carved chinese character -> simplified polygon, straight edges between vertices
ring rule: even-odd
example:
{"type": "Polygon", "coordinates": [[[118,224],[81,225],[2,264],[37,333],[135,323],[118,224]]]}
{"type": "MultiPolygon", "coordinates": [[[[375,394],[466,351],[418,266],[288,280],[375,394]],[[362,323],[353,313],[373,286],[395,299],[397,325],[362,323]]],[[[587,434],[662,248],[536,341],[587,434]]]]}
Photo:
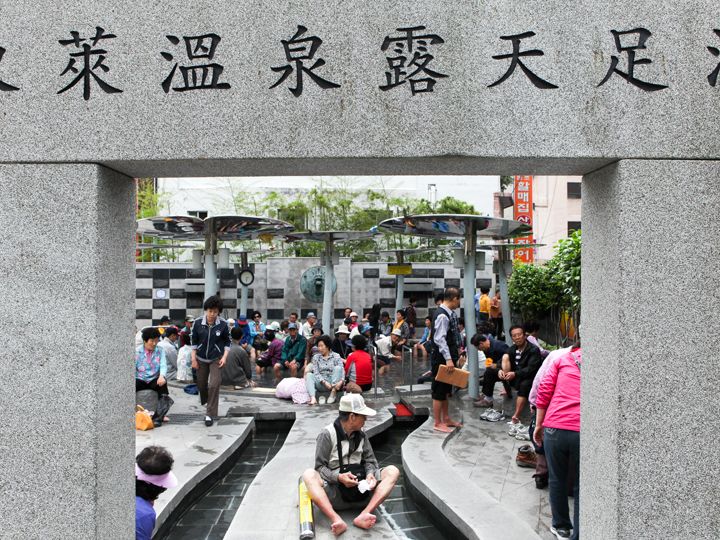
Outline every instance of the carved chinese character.
{"type": "MultiPolygon", "coordinates": [[[[16,91],[20,89],[16,87],[4,82],[0,79],[0,91],[16,91]]],[[[6,51],[6,49],[5,48],[0,47],[0,63],[6,51]]]]}
{"type": "MultiPolygon", "coordinates": [[[[711,86],[715,87],[717,83],[718,77],[720,73],[720,62],[712,72],[707,78],[711,86]]],[[[707,48],[714,57],[720,57],[720,49],[712,46],[708,46],[707,48]]],[[[720,38],[720,29],[713,29],[716,36],[720,38]]]]}
{"type": "Polygon", "coordinates": [[[87,101],[90,97],[93,79],[100,89],[109,94],[122,92],[123,91],[112,86],[99,77],[95,71],[100,70],[106,74],[111,70],[105,63],[107,50],[96,47],[100,41],[117,38],[114,34],[105,33],[104,29],[98,26],[93,38],[81,38],[78,31],[70,31],[71,39],[58,41],[63,46],[73,45],[77,49],[81,49],[77,52],[70,53],[70,61],[60,76],[72,73],[78,75],[67,86],[56,93],[61,94],[72,88],[81,81],[83,82],[83,98],[87,101]],[[81,58],[82,66],[79,70],[77,65],[81,58]]]}
{"type": "MultiPolygon", "coordinates": [[[[218,82],[224,70],[224,66],[212,61],[221,38],[218,34],[211,33],[197,36],[183,36],[186,54],[191,65],[181,66],[176,61],[168,75],[161,85],[166,94],[171,90],[178,92],[207,89],[231,89],[231,84],[224,82],[218,82]],[[172,87],[172,83],[179,68],[182,80],[178,86],[172,87]],[[197,60],[207,60],[209,63],[192,64],[197,60]]],[[[172,34],[165,37],[175,46],[179,45],[180,39],[172,34]]],[[[169,62],[174,62],[174,56],[167,52],[161,52],[162,57],[169,62]]]]}
{"type": "Polygon", "coordinates": [[[433,92],[437,78],[447,78],[448,76],[430,68],[429,65],[435,57],[428,52],[430,45],[443,44],[444,40],[436,34],[415,34],[426,29],[425,25],[415,27],[399,28],[395,29],[403,35],[393,37],[387,36],[382,43],[381,50],[387,53],[388,49],[392,46],[391,52],[397,56],[386,56],[389,69],[385,74],[386,78],[386,84],[379,87],[383,92],[409,82],[410,91],[413,96],[419,93],[433,92]]]}
{"type": "Polygon", "coordinates": [[[646,49],[645,43],[653,35],[650,31],[644,28],[637,28],[627,31],[621,31],[611,30],[615,43],[618,52],[627,54],[627,71],[623,71],[619,69],[620,57],[612,55],[611,65],[605,77],[598,85],[598,87],[606,83],[613,74],[617,74],[628,82],[646,91],[658,91],[666,88],[669,86],[652,83],[638,79],[635,75],[635,67],[639,65],[646,65],[652,63],[652,60],[645,58],[640,59],[636,58],[636,51],[646,49]],[[629,43],[623,44],[624,37],[637,38],[629,43]]]}
{"type": "Polygon", "coordinates": [[[315,69],[322,67],[326,63],[322,58],[318,58],[310,67],[305,67],[305,62],[312,62],[323,40],[318,37],[312,36],[301,38],[307,31],[306,27],[298,25],[296,33],[288,40],[281,40],[288,64],[284,66],[271,67],[272,71],[282,74],[276,83],[268,88],[272,89],[283,83],[294,71],[296,76],[295,87],[288,90],[297,98],[303,93],[303,73],[307,74],[321,89],[339,88],[340,85],[327,80],[314,73],[315,69]]]}
{"type": "Polygon", "coordinates": [[[511,63],[506,72],[500,79],[487,86],[491,88],[502,83],[510,77],[518,66],[528,78],[537,88],[544,89],[557,89],[557,86],[541,78],[529,69],[522,60],[523,57],[540,56],[544,56],[544,52],[538,49],[534,49],[525,51],[520,51],[521,40],[536,36],[534,32],[530,31],[524,33],[506,36],[501,36],[500,39],[511,41],[512,47],[512,52],[505,54],[492,56],[492,58],[498,60],[511,59],[511,63]]]}

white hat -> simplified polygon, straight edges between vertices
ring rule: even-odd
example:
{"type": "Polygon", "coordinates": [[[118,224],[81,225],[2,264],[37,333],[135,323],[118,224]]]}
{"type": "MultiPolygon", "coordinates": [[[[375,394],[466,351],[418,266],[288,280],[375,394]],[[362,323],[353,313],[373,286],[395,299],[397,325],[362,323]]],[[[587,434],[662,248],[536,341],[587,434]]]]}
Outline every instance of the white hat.
{"type": "Polygon", "coordinates": [[[353,413],[366,416],[372,416],[376,415],[376,411],[374,409],[367,407],[361,394],[347,394],[347,393],[341,397],[339,404],[339,411],[353,413]]]}
{"type": "Polygon", "coordinates": [[[392,331],[391,334],[394,335],[401,337],[402,335],[402,333],[400,329],[396,329],[392,331]]]}
{"type": "Polygon", "coordinates": [[[352,328],[354,329],[350,332],[349,337],[350,339],[354,338],[356,335],[360,335],[359,327],[355,326],[357,327],[352,328]]]}
{"type": "Polygon", "coordinates": [[[233,318],[229,318],[227,321],[228,325],[230,326],[234,326],[235,324],[235,320],[233,318]]]}
{"type": "Polygon", "coordinates": [[[345,324],[341,324],[343,325],[340,325],[335,333],[336,334],[349,334],[350,332],[348,328],[345,324]]]}
{"type": "Polygon", "coordinates": [[[276,331],[280,331],[281,328],[279,323],[276,321],[274,321],[269,324],[268,324],[266,328],[269,330],[276,331]]]}
{"type": "Polygon", "coordinates": [[[358,315],[355,311],[351,312],[349,316],[352,317],[358,317],[358,315]]]}

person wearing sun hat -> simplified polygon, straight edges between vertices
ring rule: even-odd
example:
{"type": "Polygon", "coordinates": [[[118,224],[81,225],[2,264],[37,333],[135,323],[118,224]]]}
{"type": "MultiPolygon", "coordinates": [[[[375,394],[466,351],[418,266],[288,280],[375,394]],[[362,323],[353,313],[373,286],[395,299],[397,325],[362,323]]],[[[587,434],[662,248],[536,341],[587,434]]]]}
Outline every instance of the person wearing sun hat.
{"type": "Polygon", "coordinates": [[[376,522],[375,510],[389,495],[398,481],[400,473],[397,467],[391,465],[380,469],[367,435],[362,429],[368,416],[376,416],[376,411],[366,405],[362,395],[353,393],[340,397],[338,418],[321,430],[317,438],[316,444],[315,467],[304,472],[303,479],[313,502],[329,519],[332,533],[337,536],[347,530],[347,525],[337,511],[350,508],[358,508],[362,509],[352,523],[359,528],[370,529],[376,522]],[[366,496],[356,496],[349,502],[338,485],[341,485],[366,496]],[[358,469],[357,473],[349,472],[341,472],[341,466],[358,469]],[[364,467],[364,479],[359,479],[357,475],[364,467]],[[341,455],[337,452],[339,446],[341,455]]]}
{"type": "Polygon", "coordinates": [[[136,540],[150,540],[156,523],[156,513],[154,507],[154,502],[166,489],[177,487],[177,479],[171,470],[174,462],[172,455],[162,446],[150,446],[143,449],[136,457],[135,471],[136,481],[136,540]]]}

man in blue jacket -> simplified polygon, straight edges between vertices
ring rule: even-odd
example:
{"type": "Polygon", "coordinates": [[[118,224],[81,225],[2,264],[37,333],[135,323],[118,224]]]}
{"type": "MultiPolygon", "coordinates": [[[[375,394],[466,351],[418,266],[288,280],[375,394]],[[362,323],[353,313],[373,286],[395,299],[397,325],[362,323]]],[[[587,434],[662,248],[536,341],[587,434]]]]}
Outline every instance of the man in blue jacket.
{"type": "Polygon", "coordinates": [[[204,316],[195,320],[192,327],[191,336],[191,353],[192,367],[197,370],[197,384],[200,396],[201,405],[206,405],[205,425],[209,427],[213,425],[213,421],[218,415],[219,392],[222,378],[220,370],[224,366],[230,350],[231,342],[229,328],[226,321],[218,316],[222,308],[222,302],[219,296],[212,296],[205,300],[203,307],[204,311],[204,316]]]}

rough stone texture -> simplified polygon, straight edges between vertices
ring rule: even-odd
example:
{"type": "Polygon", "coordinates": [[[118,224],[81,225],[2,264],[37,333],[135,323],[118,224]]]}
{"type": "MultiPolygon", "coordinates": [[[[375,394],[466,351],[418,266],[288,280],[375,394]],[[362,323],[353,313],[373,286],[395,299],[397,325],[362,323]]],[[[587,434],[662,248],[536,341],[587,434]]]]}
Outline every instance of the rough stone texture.
{"type": "MultiPolygon", "coordinates": [[[[3,129],[0,135],[0,161],[100,161],[127,174],[172,176],[232,174],[434,174],[469,174],[483,168],[504,174],[587,173],[618,158],[720,158],[717,90],[705,79],[718,62],[706,49],[717,42],[712,30],[720,17],[720,4],[706,0],[614,2],[505,1],[411,0],[377,3],[330,0],[220,3],[210,0],[182,3],[102,0],[76,3],[70,10],[52,0],[3,2],[3,45],[7,50],[0,66],[1,79],[22,89],[2,94],[3,129]],[[411,96],[408,84],[382,92],[388,62],[380,46],[386,36],[398,36],[397,28],[422,24],[446,42],[431,47],[433,69],[449,76],[438,80],[434,92],[411,96]],[[232,89],[164,93],[161,84],[175,64],[190,66],[183,42],[173,47],[165,35],[192,36],[213,32],[223,37],[212,60],[225,68],[219,81],[231,84],[232,89]],[[97,24],[118,37],[101,41],[109,72],[93,72],[124,92],[106,95],[93,80],[89,102],[82,99],[82,84],[58,96],[75,74],[60,75],[76,47],[59,45],[73,30],[91,38],[97,24]],[[343,86],[323,91],[306,74],[303,95],[296,99],[288,90],[295,76],[271,90],[279,75],[270,68],[287,65],[280,39],[290,39],[300,23],[323,41],[314,58],[327,62],[313,73],[343,86]],[[650,94],[616,76],[598,88],[617,52],[611,30],[627,30],[642,26],[654,33],[638,56],[654,63],[636,65],[636,77],[670,87],[650,94]],[[522,41],[522,51],[540,49],[545,56],[523,57],[528,68],[560,89],[539,90],[518,68],[508,81],[490,88],[507,71],[510,61],[491,58],[512,51],[510,42],[499,37],[531,31],[537,35],[522,41]],[[161,51],[174,55],[172,63],[162,58],[161,51]]],[[[627,55],[621,54],[619,69],[627,70],[627,55]]]]}
{"type": "Polygon", "coordinates": [[[96,165],[1,165],[0,170],[0,225],[4,238],[0,269],[0,325],[5,336],[5,360],[0,363],[0,378],[6,387],[0,395],[0,407],[4,412],[0,430],[0,451],[3,471],[0,480],[0,528],[4,536],[16,538],[131,538],[133,521],[133,484],[131,475],[133,459],[133,376],[131,360],[133,319],[133,219],[134,187],[128,178],[96,165]]]}
{"type": "Polygon", "coordinates": [[[583,183],[583,309],[582,334],[585,353],[583,368],[581,522],[583,538],[661,539],[688,538],[717,539],[720,535],[720,519],[716,506],[720,473],[712,449],[717,444],[717,389],[720,383],[715,338],[720,332],[720,294],[717,287],[720,246],[717,236],[720,195],[717,188],[720,162],[626,160],[587,176],[583,183]]]}

